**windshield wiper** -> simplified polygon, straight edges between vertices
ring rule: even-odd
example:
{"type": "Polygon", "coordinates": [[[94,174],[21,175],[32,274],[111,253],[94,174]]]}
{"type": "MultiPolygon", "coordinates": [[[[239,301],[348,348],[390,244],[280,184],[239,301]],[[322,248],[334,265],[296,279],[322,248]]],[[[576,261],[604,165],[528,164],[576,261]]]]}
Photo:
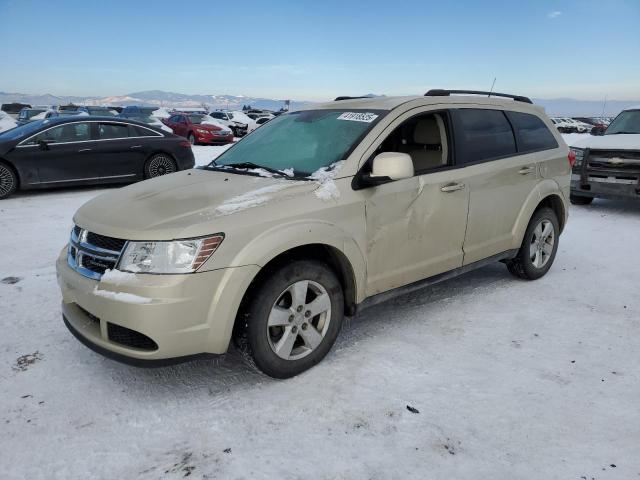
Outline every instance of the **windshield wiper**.
{"type": "Polygon", "coordinates": [[[289,175],[283,170],[276,169],[271,167],[261,165],[251,162],[240,162],[238,163],[234,163],[223,165],[216,165],[217,168],[224,167],[229,167],[239,169],[261,169],[271,173],[279,175],[285,178],[300,178],[300,176],[295,174],[295,169],[293,175],[289,175]]]}

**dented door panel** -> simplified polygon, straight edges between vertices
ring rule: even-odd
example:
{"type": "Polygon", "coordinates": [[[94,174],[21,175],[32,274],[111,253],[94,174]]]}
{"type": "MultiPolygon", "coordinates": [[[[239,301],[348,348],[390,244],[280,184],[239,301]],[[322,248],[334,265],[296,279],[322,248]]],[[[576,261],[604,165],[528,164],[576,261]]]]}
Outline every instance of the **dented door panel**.
{"type": "Polygon", "coordinates": [[[367,237],[367,295],[372,295],[401,286],[462,266],[463,256],[462,248],[466,225],[468,202],[468,188],[464,187],[443,193],[442,188],[458,182],[464,184],[460,170],[448,170],[389,183],[364,190],[367,237]]]}

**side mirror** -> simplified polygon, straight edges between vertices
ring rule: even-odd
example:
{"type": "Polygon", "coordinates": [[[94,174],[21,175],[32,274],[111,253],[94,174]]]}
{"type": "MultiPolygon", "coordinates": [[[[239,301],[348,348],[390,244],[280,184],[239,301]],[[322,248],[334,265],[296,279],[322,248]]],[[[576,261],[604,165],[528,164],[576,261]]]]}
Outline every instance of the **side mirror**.
{"type": "Polygon", "coordinates": [[[593,127],[590,133],[591,133],[591,135],[599,136],[604,135],[605,129],[606,128],[599,126],[595,126],[597,127],[593,127]]]}
{"type": "Polygon", "coordinates": [[[397,152],[385,152],[379,154],[374,158],[372,170],[370,177],[373,179],[382,177],[386,177],[391,180],[398,180],[413,177],[414,175],[414,171],[413,162],[409,154],[397,152]]]}

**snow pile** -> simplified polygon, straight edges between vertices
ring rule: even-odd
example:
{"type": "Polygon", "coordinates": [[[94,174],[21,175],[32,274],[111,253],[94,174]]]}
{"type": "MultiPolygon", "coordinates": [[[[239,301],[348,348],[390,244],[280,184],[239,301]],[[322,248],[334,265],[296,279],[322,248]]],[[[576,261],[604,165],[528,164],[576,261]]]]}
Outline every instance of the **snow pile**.
{"type": "Polygon", "coordinates": [[[271,200],[271,194],[279,192],[285,189],[292,184],[296,184],[299,182],[291,182],[287,181],[286,183],[280,183],[260,188],[231,198],[225,201],[215,209],[215,213],[221,216],[229,215],[244,210],[265,204],[271,200]]]}
{"type": "Polygon", "coordinates": [[[6,131],[16,127],[17,125],[16,121],[10,116],[7,113],[0,111],[0,132],[6,131]]]}
{"type": "Polygon", "coordinates": [[[308,177],[316,181],[320,184],[319,188],[314,191],[314,194],[323,201],[335,200],[339,198],[340,194],[338,189],[334,181],[338,171],[342,168],[344,161],[340,161],[330,165],[327,167],[320,168],[308,177]]]}
{"type": "Polygon", "coordinates": [[[146,297],[142,297],[137,295],[123,292],[114,292],[105,290],[101,290],[96,286],[94,289],[94,294],[101,297],[110,299],[126,303],[137,304],[145,304],[152,303],[152,299],[146,297]]]}
{"type": "Polygon", "coordinates": [[[169,118],[171,115],[166,108],[160,108],[156,110],[154,110],[151,114],[151,116],[158,118],[169,118]]]}
{"type": "Polygon", "coordinates": [[[116,270],[107,269],[104,273],[101,278],[101,282],[106,282],[116,284],[128,283],[135,282],[137,278],[135,274],[133,273],[116,270]]]}

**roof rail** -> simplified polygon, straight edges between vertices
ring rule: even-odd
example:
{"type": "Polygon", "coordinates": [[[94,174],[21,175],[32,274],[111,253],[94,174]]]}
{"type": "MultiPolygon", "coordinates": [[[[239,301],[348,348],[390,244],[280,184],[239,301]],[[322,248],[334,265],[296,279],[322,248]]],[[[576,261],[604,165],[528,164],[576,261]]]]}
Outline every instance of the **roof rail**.
{"type": "Polygon", "coordinates": [[[510,98],[516,101],[532,104],[533,103],[530,98],[523,96],[501,93],[497,92],[493,92],[470,90],[456,90],[436,89],[432,89],[425,93],[425,96],[449,96],[452,94],[464,94],[485,95],[489,97],[493,96],[500,97],[510,98]]]}
{"type": "Polygon", "coordinates": [[[334,99],[334,101],[350,100],[355,99],[373,98],[374,97],[368,96],[339,96],[334,99]]]}

